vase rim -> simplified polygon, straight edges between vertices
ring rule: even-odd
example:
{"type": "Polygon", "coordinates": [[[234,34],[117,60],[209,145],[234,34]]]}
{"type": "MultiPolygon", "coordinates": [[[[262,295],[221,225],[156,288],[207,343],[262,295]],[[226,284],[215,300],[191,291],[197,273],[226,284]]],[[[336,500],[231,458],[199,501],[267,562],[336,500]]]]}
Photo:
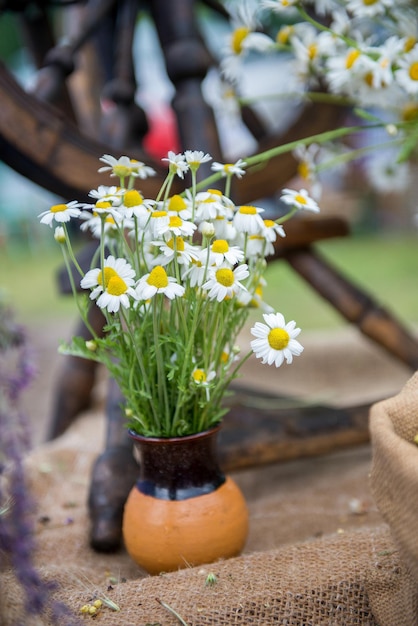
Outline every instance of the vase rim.
{"type": "Polygon", "coordinates": [[[217,432],[221,429],[222,422],[220,422],[212,427],[208,429],[187,435],[170,437],[161,437],[141,435],[132,429],[128,429],[129,436],[134,440],[139,441],[143,441],[155,443],[174,443],[183,441],[187,440],[189,441],[206,437],[211,435],[217,432]]]}

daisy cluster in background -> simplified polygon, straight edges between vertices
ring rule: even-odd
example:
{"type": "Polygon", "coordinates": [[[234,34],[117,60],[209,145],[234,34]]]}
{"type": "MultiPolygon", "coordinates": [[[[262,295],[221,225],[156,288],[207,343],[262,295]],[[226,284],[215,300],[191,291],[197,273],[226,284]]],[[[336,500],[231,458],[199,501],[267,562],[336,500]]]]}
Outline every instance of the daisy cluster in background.
{"type": "Polygon", "coordinates": [[[223,188],[202,188],[202,182],[197,185],[196,174],[201,164],[212,160],[207,153],[187,150],[180,154],[169,153],[165,160],[169,171],[157,198],[144,198],[139,188],[141,179],[154,174],[152,169],[127,157],[103,156],[101,171],[108,172],[117,184],[90,191],[91,203],[70,202],[53,206],[40,215],[41,222],[54,228],[55,238],[61,246],[80,311],[88,327],[88,306],[99,306],[104,315],[106,335],[99,338],[91,328],[92,338],[89,342],[77,337],[62,351],[104,363],[119,385],[126,404],[127,423],[134,431],[147,436],[178,436],[203,431],[220,421],[225,411],[222,401],[231,380],[236,377],[243,362],[253,353],[264,362],[278,367],[284,362],[290,363],[304,349],[297,339],[300,332],[294,321],[288,322],[263,301],[264,272],[267,257],[273,253],[275,241],[286,234],[281,223],[300,210],[319,211],[318,205],[305,190],[283,189],[282,200],[290,208],[286,215],[275,221],[263,218],[263,208],[251,205],[236,206],[229,197],[231,178],[245,175],[246,162],[240,160],[231,164],[212,163],[213,178],[223,188]],[[78,220],[81,228],[97,240],[97,250],[90,270],[84,274],[73,255],[68,226],[70,221],[78,220]],[[250,353],[240,358],[236,341],[252,307],[259,307],[264,314],[264,322],[258,322],[252,330],[254,337],[250,353]],[[191,185],[180,194],[171,194],[174,177],[183,178],[190,173],[191,185]],[[73,280],[72,265],[79,271],[79,285],[73,280]],[[80,286],[85,297],[77,296],[80,286]]]}
{"type": "Polygon", "coordinates": [[[381,192],[404,189],[410,180],[410,164],[416,155],[418,135],[418,25],[416,1],[410,0],[244,0],[226,4],[231,14],[231,33],[221,59],[223,78],[233,86],[239,103],[241,82],[250,54],[269,55],[270,60],[276,55],[288,63],[286,72],[292,76],[292,94],[281,93],[278,97],[285,98],[295,106],[297,102],[329,102],[346,107],[365,120],[384,129],[380,146],[366,145],[348,155],[345,146],[312,146],[312,151],[306,151],[306,145],[294,154],[301,164],[300,171],[305,174],[313,196],[318,197],[320,189],[317,176],[321,170],[367,154],[365,171],[371,185],[381,192]]]}

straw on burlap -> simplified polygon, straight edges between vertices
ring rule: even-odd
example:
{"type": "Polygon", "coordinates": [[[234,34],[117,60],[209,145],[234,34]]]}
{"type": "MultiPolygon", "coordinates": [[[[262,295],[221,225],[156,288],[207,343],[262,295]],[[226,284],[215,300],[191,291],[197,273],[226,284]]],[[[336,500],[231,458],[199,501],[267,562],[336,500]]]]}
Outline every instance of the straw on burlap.
{"type": "MultiPolygon", "coordinates": [[[[112,555],[99,555],[88,547],[88,517],[85,503],[92,462],[102,446],[104,420],[101,413],[85,415],[61,438],[32,452],[27,461],[27,481],[37,503],[35,526],[37,546],[36,564],[44,579],[58,585],[54,598],[65,602],[84,624],[92,619],[79,613],[81,606],[104,594],[120,606],[118,613],[105,606],[94,621],[105,626],[144,626],[148,624],[175,625],[180,623],[156,598],[175,609],[190,626],[254,624],[265,626],[276,624],[296,626],[349,626],[357,624],[367,626],[412,626],[417,623],[417,584],[401,560],[389,532],[370,498],[368,479],[370,468],[370,446],[364,446],[315,459],[305,459],[244,472],[234,475],[249,503],[251,532],[244,555],[235,559],[150,578],[132,563],[125,551],[112,555]],[[212,586],[205,585],[207,572],[214,572],[218,582],[212,586]]],[[[0,578],[0,625],[50,626],[48,614],[32,620],[23,615],[21,590],[10,569],[4,568],[0,578]]]]}

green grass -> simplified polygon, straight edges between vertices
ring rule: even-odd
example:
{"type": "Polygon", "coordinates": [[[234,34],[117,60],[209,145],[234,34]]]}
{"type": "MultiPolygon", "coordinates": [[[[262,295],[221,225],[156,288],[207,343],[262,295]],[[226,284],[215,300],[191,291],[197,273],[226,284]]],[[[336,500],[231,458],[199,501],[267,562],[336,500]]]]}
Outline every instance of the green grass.
{"type": "Polygon", "coordinates": [[[1,269],[0,288],[0,294],[10,305],[15,312],[17,318],[22,324],[38,323],[43,321],[47,323],[55,318],[76,317],[76,306],[70,296],[62,296],[59,292],[56,277],[57,270],[64,264],[58,244],[53,246],[47,244],[31,250],[16,247],[7,251],[0,249],[0,265],[1,269]]]}
{"type": "MultiPolygon", "coordinates": [[[[323,242],[317,246],[325,258],[358,286],[364,289],[383,306],[393,312],[406,324],[418,322],[418,249],[417,237],[411,235],[357,236],[323,242]]],[[[7,296],[21,323],[40,322],[47,324],[50,319],[67,317],[70,321],[77,316],[76,307],[70,296],[61,296],[58,292],[55,275],[62,262],[59,246],[44,244],[31,250],[15,248],[7,250],[0,249],[0,263],[1,271],[0,288],[7,296]]],[[[345,320],[298,276],[285,262],[281,261],[270,264],[267,273],[268,286],[265,290],[265,299],[277,310],[281,311],[287,319],[295,319],[303,329],[316,329],[335,328],[346,324],[345,320]]]]}

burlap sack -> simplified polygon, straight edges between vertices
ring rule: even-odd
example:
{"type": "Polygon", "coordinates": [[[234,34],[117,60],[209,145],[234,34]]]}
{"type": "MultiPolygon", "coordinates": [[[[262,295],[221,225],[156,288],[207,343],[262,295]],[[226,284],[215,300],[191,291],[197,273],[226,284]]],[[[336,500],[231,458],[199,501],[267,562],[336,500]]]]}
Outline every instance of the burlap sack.
{"type": "MultiPolygon", "coordinates": [[[[305,626],[415,626],[417,613],[416,583],[401,561],[388,531],[368,493],[368,476],[370,469],[370,447],[365,446],[315,459],[307,459],[239,473],[235,477],[243,489],[250,509],[251,529],[248,543],[242,557],[161,576],[149,577],[133,564],[124,550],[112,555],[97,555],[88,546],[88,516],[85,502],[91,464],[101,445],[102,414],[83,416],[63,437],[34,451],[27,460],[27,484],[37,503],[35,527],[37,549],[35,563],[44,580],[55,585],[50,599],[64,602],[81,624],[96,622],[106,626],[144,626],[148,624],[174,626],[180,622],[157,598],[178,612],[188,626],[272,625],[305,626]],[[104,605],[96,619],[80,613],[80,606],[105,595],[118,604],[120,611],[115,612],[104,605]],[[216,575],[217,583],[208,587],[205,579],[210,571],[216,575]]],[[[12,570],[6,566],[0,574],[0,625],[5,626],[52,626],[51,614],[47,611],[38,616],[24,613],[22,593],[12,570]]],[[[74,621],[59,621],[60,626],[74,625],[74,621]]]]}
{"type": "Polygon", "coordinates": [[[408,382],[399,394],[392,398],[376,404],[372,407],[370,414],[370,426],[373,454],[371,478],[372,491],[379,510],[389,525],[394,538],[400,550],[402,558],[409,568],[418,586],[418,447],[413,438],[418,434],[418,371],[408,382]]]}

